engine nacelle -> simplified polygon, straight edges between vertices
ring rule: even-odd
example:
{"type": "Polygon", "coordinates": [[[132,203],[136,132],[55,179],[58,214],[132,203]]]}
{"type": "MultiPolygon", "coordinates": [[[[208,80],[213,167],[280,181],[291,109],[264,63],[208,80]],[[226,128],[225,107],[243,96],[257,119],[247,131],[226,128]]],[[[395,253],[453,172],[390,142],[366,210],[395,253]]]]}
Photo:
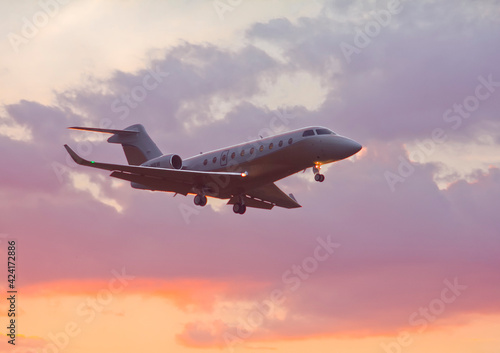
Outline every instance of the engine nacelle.
{"type": "Polygon", "coordinates": [[[142,164],[142,166],[143,166],[172,169],[181,169],[183,164],[182,160],[180,156],[176,154],[168,154],[150,160],[142,164]]]}

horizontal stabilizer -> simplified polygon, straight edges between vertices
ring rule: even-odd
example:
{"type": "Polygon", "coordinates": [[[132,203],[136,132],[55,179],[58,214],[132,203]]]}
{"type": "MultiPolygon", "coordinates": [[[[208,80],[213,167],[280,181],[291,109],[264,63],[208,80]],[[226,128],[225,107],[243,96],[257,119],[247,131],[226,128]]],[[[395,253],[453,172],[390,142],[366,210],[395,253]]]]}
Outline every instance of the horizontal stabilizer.
{"type": "Polygon", "coordinates": [[[86,131],[97,132],[115,134],[130,135],[134,135],[139,133],[139,131],[125,130],[105,129],[100,128],[80,127],[69,127],[69,129],[86,131]]]}

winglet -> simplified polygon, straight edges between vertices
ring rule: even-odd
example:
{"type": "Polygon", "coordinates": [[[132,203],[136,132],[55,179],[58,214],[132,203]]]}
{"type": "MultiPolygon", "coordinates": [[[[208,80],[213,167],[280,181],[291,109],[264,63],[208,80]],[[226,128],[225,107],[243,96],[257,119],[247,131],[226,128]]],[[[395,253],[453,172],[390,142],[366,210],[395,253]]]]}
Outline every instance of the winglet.
{"type": "Polygon", "coordinates": [[[84,165],[88,165],[92,163],[93,162],[90,162],[77,155],[66,143],[64,146],[65,148],[72,158],[77,164],[84,165]]]}

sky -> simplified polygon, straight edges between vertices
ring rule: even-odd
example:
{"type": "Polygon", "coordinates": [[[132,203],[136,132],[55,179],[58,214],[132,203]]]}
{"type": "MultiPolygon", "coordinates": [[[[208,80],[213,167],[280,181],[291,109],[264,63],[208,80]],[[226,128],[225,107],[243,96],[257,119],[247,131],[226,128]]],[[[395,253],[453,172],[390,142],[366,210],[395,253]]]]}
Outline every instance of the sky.
{"type": "MultiPolygon", "coordinates": [[[[498,352],[500,321],[500,133],[499,2],[494,0],[337,1],[231,0],[154,1],[41,0],[0,3],[0,254],[5,267],[9,241],[16,241],[16,346],[8,344],[9,300],[0,301],[1,333],[0,352],[37,353],[105,351],[244,352],[423,352],[498,352]],[[324,167],[325,183],[315,183],[311,169],[276,182],[287,193],[293,192],[302,209],[247,210],[245,216],[235,215],[223,200],[210,199],[206,208],[194,207],[192,197],[131,189],[128,183],[110,178],[105,171],[75,166],[62,146],[67,143],[82,156],[103,162],[126,163],[122,150],[96,134],[68,130],[69,125],[120,128],[142,123],[163,153],[177,153],[184,159],[202,152],[306,126],[324,126],[361,143],[365,147],[355,157],[324,167]]],[[[8,283],[6,266],[0,284],[5,297],[8,283]]]]}

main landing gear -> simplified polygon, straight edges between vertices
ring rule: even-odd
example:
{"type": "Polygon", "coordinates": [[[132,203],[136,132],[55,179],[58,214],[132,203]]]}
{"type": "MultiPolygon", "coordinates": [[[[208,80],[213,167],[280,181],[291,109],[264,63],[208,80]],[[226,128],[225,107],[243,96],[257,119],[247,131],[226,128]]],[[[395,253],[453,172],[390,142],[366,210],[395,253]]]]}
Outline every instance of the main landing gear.
{"type": "Polygon", "coordinates": [[[236,202],[233,206],[233,212],[237,214],[244,214],[246,211],[246,206],[244,202],[244,196],[242,195],[241,194],[238,198],[238,202],[236,202]]]}
{"type": "Polygon", "coordinates": [[[246,205],[242,203],[238,202],[233,205],[233,212],[237,214],[244,214],[246,211],[246,205]]]}
{"type": "Polygon", "coordinates": [[[201,194],[196,194],[194,198],[194,204],[202,207],[206,205],[207,203],[207,198],[206,196],[201,194]]]}
{"type": "Polygon", "coordinates": [[[321,166],[320,164],[316,164],[312,169],[313,173],[314,173],[314,177],[315,181],[319,182],[323,182],[325,180],[325,176],[322,174],[320,174],[320,170],[321,166]]]}

